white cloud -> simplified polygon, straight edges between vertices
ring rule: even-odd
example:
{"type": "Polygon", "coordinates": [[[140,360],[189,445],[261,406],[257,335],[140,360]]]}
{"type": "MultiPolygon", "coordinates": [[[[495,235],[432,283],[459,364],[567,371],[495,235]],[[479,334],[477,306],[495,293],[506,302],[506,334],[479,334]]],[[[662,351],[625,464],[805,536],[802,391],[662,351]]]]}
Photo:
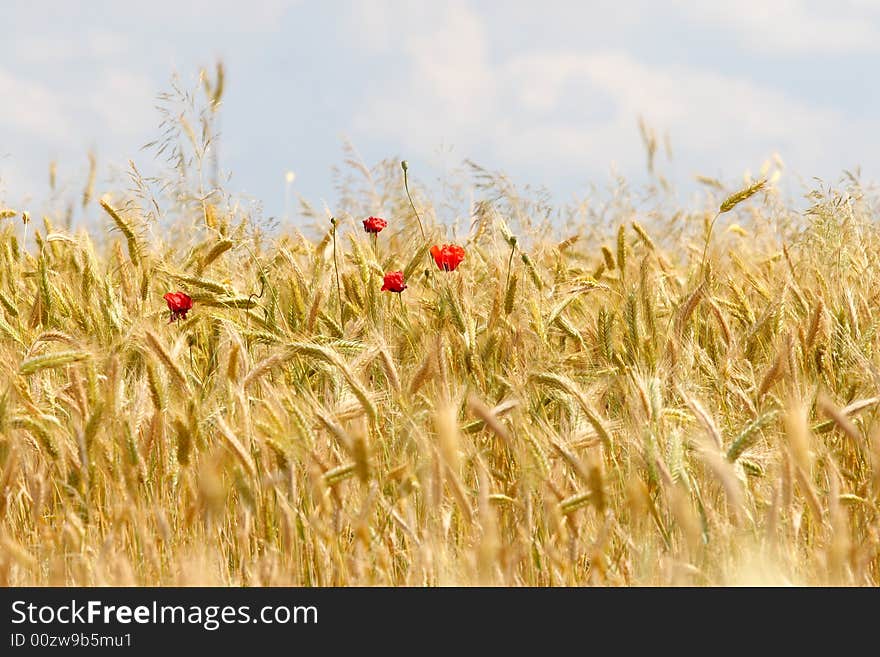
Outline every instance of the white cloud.
{"type": "Polygon", "coordinates": [[[408,74],[380,88],[361,106],[356,125],[363,134],[392,140],[428,158],[442,142],[489,154],[503,166],[525,166],[538,162],[582,169],[616,160],[625,167],[644,167],[644,154],[637,132],[637,116],[644,115],[651,125],[671,135],[673,145],[687,166],[757,166],[776,150],[802,170],[815,171],[830,154],[844,158],[862,156],[870,146],[863,141],[854,150],[849,134],[876,134],[876,126],[864,121],[859,126],[835,109],[804,102],[743,77],[679,66],[666,66],[641,61],[624,51],[556,51],[551,48],[535,49],[503,59],[491,56],[486,29],[479,16],[465,5],[456,2],[428,21],[394,23],[394,17],[385,14],[386,24],[411,35],[404,40],[401,64],[408,74]]]}
{"type": "Polygon", "coordinates": [[[95,114],[99,117],[104,128],[117,136],[143,136],[145,131],[153,128],[156,115],[153,107],[155,103],[155,85],[149,78],[116,68],[110,68],[102,72],[96,83],[94,89],[86,99],[86,110],[95,114]]]}
{"type": "Polygon", "coordinates": [[[386,6],[385,10],[371,3],[366,12],[399,35],[400,67],[408,73],[403,85],[394,80],[374,91],[354,120],[356,128],[399,138],[414,135],[430,152],[448,136],[461,143],[479,141],[487,123],[497,117],[498,82],[488,58],[487,38],[480,18],[460,2],[429,8],[425,14],[410,8],[411,13],[399,15],[386,6]]]}
{"type": "Polygon", "coordinates": [[[154,133],[156,120],[153,107],[154,86],[148,79],[111,66],[97,69],[90,85],[76,94],[68,84],[53,88],[31,79],[22,79],[0,68],[0,132],[0,195],[8,202],[18,204],[46,193],[46,170],[50,160],[56,159],[69,169],[62,173],[62,179],[80,174],[85,168],[86,152],[93,149],[98,151],[102,174],[109,161],[102,153],[122,161],[137,155],[137,149],[154,133]]]}
{"type": "Polygon", "coordinates": [[[65,111],[63,99],[47,86],[32,80],[20,79],[0,67],[0,128],[16,132],[24,132],[38,138],[64,142],[68,140],[71,132],[71,124],[68,115],[65,111]]]}
{"type": "MultiPolygon", "coordinates": [[[[513,0],[500,11],[491,3],[364,0],[339,9],[275,0],[244,5],[228,0],[155,0],[147,4],[66,3],[55,8],[57,21],[46,23],[43,10],[22,4],[7,12],[16,28],[0,48],[0,149],[18,158],[20,173],[43,186],[46,160],[82,162],[84,152],[94,146],[101,162],[138,157],[137,147],[156,134],[155,92],[165,88],[172,66],[191,76],[218,49],[228,57],[230,103],[224,117],[225,154],[246,152],[252,126],[263,117],[267,102],[289,109],[289,125],[314,118],[316,102],[331,108],[310,133],[301,166],[315,169],[313,180],[325,175],[326,157],[318,155],[341,129],[380,154],[433,159],[444,144],[493,168],[506,169],[524,181],[574,170],[594,179],[614,160],[626,175],[644,172],[644,154],[635,122],[641,113],[661,133],[669,131],[677,158],[667,173],[737,173],[777,150],[799,171],[812,175],[822,166],[835,170],[873,156],[880,143],[873,88],[851,84],[829,92],[830,67],[811,68],[822,57],[845,69],[849,80],[870,74],[871,56],[880,46],[880,1],[850,0],[832,4],[811,0],[732,0],[656,2],[605,0],[576,4],[562,0],[513,0]],[[293,36],[321,26],[318,42],[293,36]],[[272,93],[247,88],[251,76],[272,93]],[[311,89],[311,73],[323,82],[311,89]]],[[[225,164],[256,181],[269,160],[261,154],[225,164]]],[[[276,126],[278,149],[289,147],[295,133],[284,122],[276,126]]]]}
{"type": "MultiPolygon", "coordinates": [[[[803,103],[746,79],[684,68],[666,68],[645,64],[622,52],[585,53],[552,53],[528,55],[511,62],[502,75],[519,94],[519,107],[526,109],[534,106],[534,89],[543,89],[546,102],[561,102],[554,90],[561,88],[563,81],[572,81],[595,94],[610,97],[614,111],[603,120],[582,122],[575,116],[559,116],[556,123],[543,126],[524,115],[518,130],[516,126],[501,135],[497,148],[510,153],[512,144],[525,157],[538,151],[550,156],[554,150],[570,159],[606,160],[623,153],[630,164],[643,158],[635,133],[636,116],[644,115],[653,126],[670,131],[675,148],[692,161],[715,161],[720,163],[734,159],[762,158],[778,150],[795,162],[819,165],[824,153],[836,150],[856,126],[837,111],[803,103]]],[[[863,132],[868,135],[870,126],[864,125],[863,132]]]]}
{"type": "Polygon", "coordinates": [[[302,5],[302,0],[260,0],[250,3],[243,3],[239,0],[188,0],[184,3],[177,0],[153,0],[148,3],[125,4],[125,13],[138,15],[145,20],[155,20],[160,16],[200,28],[230,29],[235,32],[264,32],[278,29],[280,20],[289,9],[302,5]]]}
{"type": "Polygon", "coordinates": [[[111,67],[99,71],[89,92],[78,94],[70,93],[68,89],[54,90],[31,79],[20,79],[0,68],[0,98],[5,99],[0,105],[0,127],[18,134],[26,133],[43,142],[51,143],[57,147],[64,147],[76,143],[80,132],[75,126],[97,126],[101,133],[122,136],[138,135],[153,123],[154,85],[148,78],[111,67]]]}
{"type": "MultiPolygon", "coordinates": [[[[39,183],[39,172],[33,171],[26,164],[11,154],[0,151],[0,207],[10,207],[19,211],[32,209],[28,207],[39,191],[48,188],[48,182],[39,183]]],[[[44,182],[48,179],[48,165],[45,170],[44,182]]]]}
{"type": "Polygon", "coordinates": [[[685,17],[698,22],[734,32],[744,47],[766,52],[783,52],[803,54],[877,52],[880,48],[880,26],[878,22],[878,3],[874,0],[839,2],[812,2],[805,0],[716,0],[710,2],[699,2],[692,0],[680,0],[675,3],[685,17]]]}
{"type": "Polygon", "coordinates": [[[32,63],[53,63],[60,64],[67,63],[74,59],[94,60],[121,56],[128,50],[129,42],[121,35],[109,32],[92,30],[84,34],[71,35],[63,34],[31,33],[26,35],[20,34],[14,38],[14,49],[16,57],[20,62],[32,63]]]}

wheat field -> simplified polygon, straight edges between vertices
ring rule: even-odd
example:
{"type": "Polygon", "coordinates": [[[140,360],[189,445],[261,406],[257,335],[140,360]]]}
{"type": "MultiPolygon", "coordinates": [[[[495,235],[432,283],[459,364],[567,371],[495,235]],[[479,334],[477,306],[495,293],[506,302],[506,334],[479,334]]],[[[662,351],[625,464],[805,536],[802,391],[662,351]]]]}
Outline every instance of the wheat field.
{"type": "Polygon", "coordinates": [[[132,185],[97,191],[93,174],[81,201],[90,220],[73,229],[63,212],[38,216],[3,208],[0,245],[0,585],[425,585],[880,585],[880,396],[876,198],[854,180],[810,193],[808,211],[795,211],[766,177],[728,186],[709,180],[703,207],[670,209],[661,188],[647,190],[655,209],[639,211],[624,193],[604,203],[557,207],[521,193],[503,177],[477,168],[469,214],[444,223],[429,191],[392,160],[370,168],[357,163],[332,213],[301,207],[310,229],[262,226],[232,197],[206,185],[208,129],[197,132],[181,117],[176,134],[197,157],[176,153],[175,178],[161,218],[147,182],[132,165],[132,185]],[[437,268],[428,249],[445,242],[463,246],[466,258],[453,272],[437,268]],[[171,323],[163,295],[180,290],[195,302],[187,317],[171,323]],[[388,271],[402,271],[407,287],[402,293],[380,291],[388,271]],[[375,214],[389,223],[379,234],[366,234],[361,221],[375,214]]]}

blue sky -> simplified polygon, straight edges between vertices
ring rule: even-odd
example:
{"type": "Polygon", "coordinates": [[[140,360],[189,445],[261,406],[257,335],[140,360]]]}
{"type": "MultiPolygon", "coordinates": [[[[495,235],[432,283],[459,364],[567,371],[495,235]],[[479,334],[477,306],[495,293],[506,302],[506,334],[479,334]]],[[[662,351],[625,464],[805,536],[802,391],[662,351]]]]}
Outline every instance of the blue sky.
{"type": "Polygon", "coordinates": [[[171,72],[177,71],[186,84],[195,84],[199,69],[222,57],[227,67],[228,85],[221,116],[221,163],[233,175],[230,188],[261,200],[268,215],[284,213],[284,173],[296,172],[293,190],[320,206],[322,198],[333,207],[332,165],[342,164],[342,140],[349,139],[369,165],[387,157],[406,158],[423,179],[432,180],[468,157],[521,183],[543,185],[562,202],[610,181],[615,171],[637,182],[645,179],[645,156],[636,123],[640,115],[672,144],[672,158],[658,158],[660,172],[684,190],[698,173],[734,182],[778,153],[785,164],[783,183],[818,176],[832,182],[845,170],[861,166],[864,179],[875,181],[880,173],[880,85],[875,84],[880,54],[880,1],[850,0],[835,3],[788,0],[581,2],[393,2],[179,1],[154,0],[150,2],[2,2],[0,23],[7,27],[0,42],[0,201],[17,207],[38,204],[48,193],[48,161],[57,159],[60,179],[73,191],[80,191],[90,148],[99,155],[99,190],[129,158],[146,168],[151,157],[138,148],[159,135],[155,94],[168,89],[171,72]]]}

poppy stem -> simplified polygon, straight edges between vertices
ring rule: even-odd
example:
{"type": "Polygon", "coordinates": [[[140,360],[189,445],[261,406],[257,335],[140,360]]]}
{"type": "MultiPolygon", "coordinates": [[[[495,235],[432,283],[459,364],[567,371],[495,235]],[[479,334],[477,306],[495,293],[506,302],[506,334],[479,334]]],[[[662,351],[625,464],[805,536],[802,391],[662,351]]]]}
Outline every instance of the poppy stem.
{"type": "Polygon", "coordinates": [[[397,293],[401,307],[405,322],[411,334],[413,328],[410,322],[406,308],[402,298],[402,293],[397,293]]]}
{"type": "Polygon", "coordinates": [[[514,254],[516,246],[515,238],[511,238],[511,250],[508,262],[507,268],[507,272],[504,290],[505,290],[505,295],[509,285],[511,267],[514,254]]]}
{"type": "MultiPolygon", "coordinates": [[[[408,164],[406,160],[402,160],[401,165],[404,175],[404,186],[411,206],[417,219],[423,241],[427,243],[427,238],[421,220],[410,193],[408,186],[408,164]]],[[[431,264],[430,256],[426,254],[428,258],[428,268],[424,269],[425,276],[427,280],[432,280],[430,263],[431,264]]]]}
{"type": "Polygon", "coordinates": [[[335,217],[331,217],[331,231],[333,243],[333,253],[335,274],[337,290],[337,296],[340,312],[340,326],[344,328],[344,322],[343,305],[341,293],[341,289],[338,266],[336,242],[336,227],[338,223],[335,217]]]}
{"type": "Polygon", "coordinates": [[[419,215],[408,188],[408,165],[405,160],[400,163],[403,170],[404,178],[404,184],[407,195],[412,208],[417,219],[423,240],[426,240],[426,235],[419,215]]]}
{"type": "Polygon", "coordinates": [[[700,270],[700,277],[702,278],[704,274],[706,265],[706,260],[708,248],[714,226],[721,213],[722,212],[718,212],[712,220],[709,226],[706,237],[706,241],[704,246],[704,250],[702,256],[700,270]]]}
{"type": "MultiPolygon", "coordinates": [[[[254,297],[258,298],[262,298],[264,293],[265,283],[265,278],[261,269],[261,274],[260,278],[261,286],[259,294],[251,293],[248,298],[248,302],[246,310],[251,310],[251,302],[254,297]]],[[[247,314],[247,326],[249,329],[249,314],[247,314]]]]}
{"type": "MultiPolygon", "coordinates": [[[[245,309],[246,325],[249,329],[250,314],[246,312],[252,309],[251,303],[254,298],[262,299],[265,289],[267,278],[264,269],[262,265],[249,245],[245,243],[244,245],[252,259],[259,269],[259,278],[261,286],[259,294],[251,293],[248,298],[248,302],[245,309]]],[[[249,336],[246,340],[246,344],[249,350],[250,344],[250,340],[249,336]]]]}

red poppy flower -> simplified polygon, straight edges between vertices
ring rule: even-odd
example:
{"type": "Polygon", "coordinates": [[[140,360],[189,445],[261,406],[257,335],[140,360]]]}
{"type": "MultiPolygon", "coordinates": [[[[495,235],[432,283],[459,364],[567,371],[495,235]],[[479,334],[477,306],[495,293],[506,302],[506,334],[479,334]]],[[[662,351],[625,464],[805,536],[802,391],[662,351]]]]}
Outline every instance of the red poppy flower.
{"type": "Polygon", "coordinates": [[[191,297],[181,291],[175,293],[166,293],[163,297],[166,301],[171,312],[171,316],[169,323],[179,319],[186,319],[187,312],[193,308],[193,301],[191,297]]]}
{"type": "Polygon", "coordinates": [[[402,271],[397,271],[395,272],[389,272],[385,274],[381,291],[389,291],[399,293],[406,289],[407,287],[404,282],[404,276],[402,271]]]}
{"type": "Polygon", "coordinates": [[[465,256],[465,250],[461,247],[457,245],[445,245],[439,246],[435,245],[431,247],[430,252],[439,269],[446,271],[454,271],[463,260],[465,256]]]}
{"type": "Polygon", "coordinates": [[[363,221],[364,229],[367,233],[378,233],[387,226],[387,222],[384,219],[376,217],[370,217],[363,221]]]}

